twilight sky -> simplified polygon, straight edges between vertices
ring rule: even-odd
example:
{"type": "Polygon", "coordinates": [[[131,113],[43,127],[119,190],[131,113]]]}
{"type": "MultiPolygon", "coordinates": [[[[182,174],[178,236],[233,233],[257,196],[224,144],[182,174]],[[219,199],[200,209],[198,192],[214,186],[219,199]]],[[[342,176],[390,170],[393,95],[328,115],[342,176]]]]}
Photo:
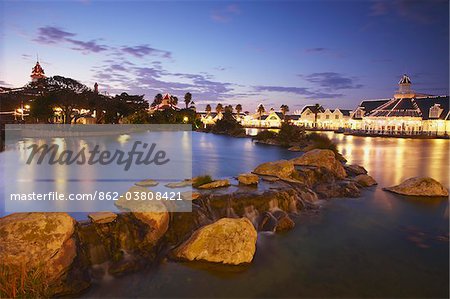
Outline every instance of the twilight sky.
{"type": "Polygon", "coordinates": [[[449,94],[449,5],[447,0],[331,1],[311,1],[305,0],[280,2],[262,1],[229,2],[223,1],[135,1],[0,1],[0,85],[17,87],[26,84],[38,54],[47,76],[58,75],[74,78],[91,87],[97,81],[101,90],[113,94],[125,91],[144,95],[151,101],[156,93],[173,93],[181,98],[189,90],[200,110],[208,103],[242,104],[245,110],[253,111],[261,101],[267,108],[288,104],[292,113],[306,104],[320,103],[327,107],[354,108],[363,99],[391,97],[401,74],[406,73],[411,77],[415,91],[432,94],[449,94]]]}

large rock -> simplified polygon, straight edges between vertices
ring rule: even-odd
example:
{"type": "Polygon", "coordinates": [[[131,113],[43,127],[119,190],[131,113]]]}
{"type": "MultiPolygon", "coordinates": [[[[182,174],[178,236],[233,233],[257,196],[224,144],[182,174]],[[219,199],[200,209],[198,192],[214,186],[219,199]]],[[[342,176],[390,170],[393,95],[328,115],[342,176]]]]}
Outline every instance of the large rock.
{"type": "Polygon", "coordinates": [[[342,179],[347,176],[346,172],[342,164],[337,160],[335,155],[333,151],[325,149],[315,149],[305,153],[301,156],[290,160],[292,162],[296,165],[308,166],[312,166],[323,167],[329,169],[337,178],[342,179]]]}
{"type": "Polygon", "coordinates": [[[200,189],[213,189],[222,187],[226,187],[230,186],[230,184],[229,180],[225,179],[223,180],[216,180],[212,182],[204,184],[198,187],[200,189]]]}
{"type": "Polygon", "coordinates": [[[326,184],[320,184],[315,187],[314,191],[316,192],[320,199],[335,198],[345,198],[349,197],[352,198],[356,198],[360,196],[360,191],[354,182],[343,181],[341,182],[326,184]]]}
{"type": "Polygon", "coordinates": [[[104,224],[113,222],[117,218],[117,214],[110,212],[96,212],[88,215],[89,219],[90,218],[93,223],[104,224]]]}
{"type": "Polygon", "coordinates": [[[374,179],[370,176],[366,174],[361,174],[357,176],[354,179],[357,183],[364,187],[368,187],[372,186],[377,185],[377,183],[375,179],[374,179]]]}
{"type": "Polygon", "coordinates": [[[151,179],[147,179],[147,180],[140,181],[135,183],[136,186],[145,187],[153,187],[158,185],[159,183],[156,181],[151,179]]]}
{"type": "Polygon", "coordinates": [[[259,178],[257,175],[249,173],[239,174],[238,179],[239,183],[245,185],[253,185],[258,184],[259,178]]]}
{"type": "MultiPolygon", "coordinates": [[[[46,282],[51,290],[49,294],[70,293],[75,282],[73,276],[69,282],[68,276],[77,254],[76,242],[74,236],[76,221],[66,213],[17,213],[6,216],[0,219],[0,260],[3,265],[22,272],[22,266],[27,271],[36,271],[36,273],[41,273],[42,277],[36,277],[33,279],[41,279],[46,282]],[[72,287],[67,287],[70,283],[72,287]]],[[[83,288],[79,283],[79,287],[83,288]]]]}
{"type": "Polygon", "coordinates": [[[437,181],[429,177],[414,177],[406,180],[400,184],[395,186],[384,188],[385,190],[404,195],[419,196],[448,196],[449,194],[447,189],[441,184],[437,181]]]}
{"type": "Polygon", "coordinates": [[[252,261],[256,248],[257,233],[251,222],[246,218],[237,219],[227,218],[223,218],[214,223],[203,227],[198,230],[184,243],[174,250],[174,256],[181,259],[191,261],[195,260],[236,265],[244,263],[249,263],[252,261]]]}
{"type": "MultiPolygon", "coordinates": [[[[157,243],[167,230],[169,225],[169,218],[170,218],[168,210],[165,204],[161,201],[155,200],[155,194],[151,195],[152,191],[144,187],[132,186],[129,190],[120,196],[118,200],[114,204],[123,211],[131,212],[133,216],[143,223],[149,228],[144,241],[153,245],[157,243]],[[144,200],[135,200],[135,198],[147,198],[144,200]],[[152,201],[147,199],[152,198],[152,201]]],[[[168,205],[171,203],[165,203],[168,205]]]]}
{"type": "Polygon", "coordinates": [[[369,173],[368,172],[364,167],[357,165],[354,164],[350,165],[345,165],[344,167],[348,175],[352,176],[356,176],[369,173]]]}
{"type": "Polygon", "coordinates": [[[282,178],[290,177],[293,172],[295,171],[294,164],[292,161],[282,160],[278,160],[280,161],[268,162],[261,164],[254,169],[253,173],[260,175],[268,175],[277,177],[282,178]]]}

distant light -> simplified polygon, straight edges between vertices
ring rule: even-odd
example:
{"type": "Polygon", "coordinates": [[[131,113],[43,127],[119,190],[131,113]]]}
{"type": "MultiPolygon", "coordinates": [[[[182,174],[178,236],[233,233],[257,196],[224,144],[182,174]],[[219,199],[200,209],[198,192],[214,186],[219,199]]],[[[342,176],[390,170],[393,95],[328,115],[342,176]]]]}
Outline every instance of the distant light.
{"type": "Polygon", "coordinates": [[[30,110],[30,105],[25,105],[24,108],[28,110],[29,108],[30,110]]]}
{"type": "Polygon", "coordinates": [[[184,116],[183,120],[184,122],[188,122],[189,120],[190,119],[186,116],[184,116]]]}

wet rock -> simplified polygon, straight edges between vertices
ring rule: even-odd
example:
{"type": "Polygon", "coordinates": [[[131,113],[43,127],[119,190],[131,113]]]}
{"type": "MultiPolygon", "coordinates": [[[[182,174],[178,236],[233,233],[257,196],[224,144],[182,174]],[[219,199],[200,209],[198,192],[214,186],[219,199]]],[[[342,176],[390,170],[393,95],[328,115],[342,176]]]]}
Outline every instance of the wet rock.
{"type": "Polygon", "coordinates": [[[162,201],[154,200],[155,197],[151,190],[141,187],[133,186],[125,193],[119,197],[119,198],[115,203],[116,206],[123,211],[129,211],[138,220],[148,227],[148,229],[144,239],[145,242],[151,245],[155,245],[168,229],[169,223],[169,215],[167,207],[162,201]],[[131,201],[126,197],[131,195],[131,201]],[[135,200],[137,198],[140,200],[135,200]],[[152,200],[148,199],[152,198],[152,200]]]}
{"type": "Polygon", "coordinates": [[[269,182],[275,182],[280,180],[280,178],[271,176],[261,176],[262,180],[269,182]]]}
{"type": "Polygon", "coordinates": [[[366,174],[361,174],[357,176],[354,179],[357,183],[364,187],[368,187],[372,186],[377,185],[377,182],[370,176],[366,174]]]}
{"type": "Polygon", "coordinates": [[[241,174],[238,176],[238,180],[240,184],[249,185],[253,185],[258,184],[259,178],[257,175],[249,173],[243,173],[245,174],[241,174]]]}
{"type": "Polygon", "coordinates": [[[297,152],[302,151],[302,148],[299,146],[292,146],[287,149],[290,151],[297,152]]]}
{"type": "Polygon", "coordinates": [[[282,160],[278,160],[280,161],[268,162],[261,164],[255,168],[253,172],[254,174],[263,175],[275,176],[276,177],[283,178],[290,177],[291,175],[294,171],[294,164],[292,161],[282,160]]]}
{"type": "MultiPolygon", "coordinates": [[[[66,213],[17,213],[0,218],[0,260],[3,265],[21,271],[24,265],[27,272],[35,270],[43,275],[34,279],[41,279],[49,285],[51,295],[62,294],[75,293],[88,286],[89,283],[81,270],[81,276],[77,276],[72,269],[76,263],[77,253],[77,242],[74,236],[76,221],[66,213]]],[[[77,271],[80,271],[82,267],[78,267],[77,271]]]]}
{"type": "Polygon", "coordinates": [[[363,175],[368,173],[367,171],[364,167],[357,165],[353,164],[351,165],[345,165],[344,167],[346,171],[349,176],[354,176],[363,175]]]}
{"type": "Polygon", "coordinates": [[[263,213],[260,218],[261,218],[258,225],[258,231],[271,231],[271,232],[275,231],[277,224],[278,221],[277,220],[270,212],[267,211],[263,213]]]}
{"type": "Polygon", "coordinates": [[[135,183],[136,186],[145,187],[150,187],[157,186],[159,183],[157,181],[150,179],[146,179],[148,180],[145,180],[135,183]]]}
{"type": "Polygon", "coordinates": [[[94,224],[95,223],[103,224],[112,222],[117,218],[117,214],[110,212],[95,212],[97,213],[92,213],[88,215],[88,216],[94,224]]]}
{"type": "Polygon", "coordinates": [[[384,188],[382,189],[384,190],[404,195],[433,197],[434,196],[448,196],[449,194],[447,189],[441,184],[437,181],[429,177],[414,177],[406,180],[400,184],[395,186],[384,188]]]}
{"type": "Polygon", "coordinates": [[[201,189],[213,189],[222,187],[226,187],[230,186],[230,184],[229,180],[225,179],[223,180],[216,180],[212,182],[205,184],[202,185],[197,188],[201,189]]]}
{"type": "Polygon", "coordinates": [[[181,198],[185,200],[195,200],[201,197],[201,193],[193,191],[186,191],[181,193],[181,198]]]}
{"type": "Polygon", "coordinates": [[[334,173],[330,170],[324,167],[310,166],[296,166],[297,171],[294,176],[297,180],[303,183],[310,188],[313,188],[315,185],[320,184],[331,183],[335,183],[337,178],[334,173]]]}
{"type": "Polygon", "coordinates": [[[314,190],[318,195],[320,199],[332,198],[336,198],[338,197],[342,198],[346,197],[355,198],[360,196],[360,191],[354,182],[344,181],[336,183],[328,184],[323,184],[316,186],[314,190]]]}
{"type": "Polygon", "coordinates": [[[347,175],[343,166],[341,162],[337,160],[335,155],[333,151],[325,149],[315,149],[305,153],[301,156],[290,160],[292,162],[296,165],[306,165],[313,166],[322,167],[326,168],[332,172],[337,178],[342,179],[346,177],[347,175]]]}
{"type": "Polygon", "coordinates": [[[251,262],[253,258],[256,248],[257,233],[251,222],[246,218],[237,219],[227,218],[223,218],[213,223],[205,226],[196,231],[189,239],[173,251],[174,257],[184,260],[193,261],[197,260],[218,263],[237,265],[251,262]]]}
{"type": "Polygon", "coordinates": [[[281,210],[280,210],[272,212],[273,216],[277,219],[277,223],[275,229],[276,232],[283,232],[288,231],[294,228],[295,224],[293,220],[291,219],[287,213],[281,210]]]}
{"type": "Polygon", "coordinates": [[[166,187],[171,188],[182,188],[190,186],[192,186],[192,180],[183,180],[185,181],[169,183],[165,185],[166,187]]]}

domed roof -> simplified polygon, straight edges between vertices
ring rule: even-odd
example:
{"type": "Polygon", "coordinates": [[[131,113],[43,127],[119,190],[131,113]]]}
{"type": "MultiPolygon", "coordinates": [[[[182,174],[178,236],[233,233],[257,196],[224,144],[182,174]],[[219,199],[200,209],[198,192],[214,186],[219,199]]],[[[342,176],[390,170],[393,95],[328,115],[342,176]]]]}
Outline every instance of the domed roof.
{"type": "Polygon", "coordinates": [[[411,84],[411,80],[410,77],[405,74],[404,74],[400,80],[398,84],[411,84]]]}

